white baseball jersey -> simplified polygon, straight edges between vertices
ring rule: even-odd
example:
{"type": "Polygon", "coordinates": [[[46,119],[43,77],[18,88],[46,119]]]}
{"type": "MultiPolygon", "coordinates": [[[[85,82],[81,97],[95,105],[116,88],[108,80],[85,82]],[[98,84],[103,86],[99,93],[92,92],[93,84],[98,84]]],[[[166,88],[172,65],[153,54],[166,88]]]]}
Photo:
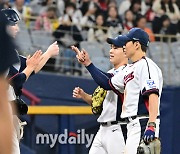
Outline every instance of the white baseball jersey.
{"type": "Polygon", "coordinates": [[[124,99],[121,117],[122,118],[138,115],[147,115],[149,114],[148,109],[148,104],[149,106],[148,99],[148,95],[151,93],[155,93],[159,95],[159,104],[160,102],[160,97],[161,95],[163,82],[162,73],[159,67],[150,59],[146,57],[144,57],[138,61],[128,65],[126,71],[120,72],[118,74],[111,78],[111,83],[115,89],[121,91],[124,86],[124,99]]]}
{"type": "MultiPolygon", "coordinates": [[[[99,122],[103,122],[118,121],[120,120],[120,116],[122,109],[123,97],[123,93],[118,92],[118,95],[114,92],[109,90],[108,92],[107,90],[107,93],[103,103],[103,110],[97,121],[99,122]],[[117,96],[119,95],[119,97],[117,96]]],[[[116,73],[121,72],[125,70],[126,66],[124,65],[122,66],[121,66],[117,69],[115,70],[114,68],[108,71],[108,73],[111,73],[113,75],[118,74],[116,73]]]]}

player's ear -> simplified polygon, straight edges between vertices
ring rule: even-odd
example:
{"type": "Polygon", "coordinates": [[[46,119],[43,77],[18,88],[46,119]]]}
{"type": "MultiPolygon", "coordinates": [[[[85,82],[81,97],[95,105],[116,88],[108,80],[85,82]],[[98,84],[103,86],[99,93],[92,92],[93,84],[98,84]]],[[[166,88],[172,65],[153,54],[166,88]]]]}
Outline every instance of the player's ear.
{"type": "Polygon", "coordinates": [[[141,44],[137,41],[134,43],[136,50],[140,48],[141,48],[141,44]]]}

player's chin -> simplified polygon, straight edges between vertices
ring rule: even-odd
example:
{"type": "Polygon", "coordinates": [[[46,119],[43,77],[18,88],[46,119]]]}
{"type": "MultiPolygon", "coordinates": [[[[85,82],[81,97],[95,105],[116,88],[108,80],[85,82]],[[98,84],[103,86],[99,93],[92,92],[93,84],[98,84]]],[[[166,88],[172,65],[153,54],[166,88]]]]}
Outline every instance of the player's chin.
{"type": "Polygon", "coordinates": [[[114,59],[112,58],[110,58],[111,65],[112,64],[114,63],[114,59]]]}

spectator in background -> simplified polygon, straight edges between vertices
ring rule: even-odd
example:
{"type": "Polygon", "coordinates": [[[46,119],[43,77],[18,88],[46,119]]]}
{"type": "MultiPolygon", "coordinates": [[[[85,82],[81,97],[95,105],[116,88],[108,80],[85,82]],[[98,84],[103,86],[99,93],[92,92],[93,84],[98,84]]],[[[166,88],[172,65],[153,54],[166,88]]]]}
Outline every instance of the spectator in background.
{"type": "Polygon", "coordinates": [[[109,37],[108,34],[108,29],[105,29],[105,20],[103,14],[98,14],[96,17],[96,27],[92,28],[89,29],[88,34],[88,41],[93,41],[91,42],[96,41],[97,41],[101,43],[105,42],[108,37],[109,37]]]}
{"type": "Polygon", "coordinates": [[[118,11],[119,15],[123,16],[125,13],[125,11],[129,10],[129,9],[131,5],[132,0],[124,0],[120,3],[119,10],[118,11]]]}
{"type": "Polygon", "coordinates": [[[107,20],[107,27],[109,27],[109,31],[112,37],[114,37],[114,36],[122,33],[124,26],[123,28],[123,23],[121,18],[118,14],[118,11],[116,7],[111,6],[111,7],[108,8],[108,16],[106,22],[107,20]]]}
{"type": "Polygon", "coordinates": [[[124,32],[127,33],[130,29],[134,27],[134,18],[133,14],[131,10],[127,10],[126,12],[125,10],[124,21],[124,32]]]}
{"type": "Polygon", "coordinates": [[[78,19],[75,15],[76,8],[74,4],[72,3],[70,3],[66,6],[65,13],[62,17],[59,18],[60,25],[57,29],[53,34],[55,38],[56,38],[59,43],[65,47],[70,47],[72,45],[78,45],[80,41],[82,41],[83,40],[80,32],[77,26],[79,24],[79,20],[78,19]]]}
{"type": "Polygon", "coordinates": [[[153,22],[153,30],[156,34],[158,32],[161,27],[160,26],[162,22],[161,20],[161,16],[163,15],[167,15],[169,18],[172,24],[171,23],[172,28],[177,30],[178,28],[178,23],[180,19],[180,12],[178,6],[177,7],[176,3],[172,2],[172,0],[156,0],[153,5],[153,9],[156,14],[156,16],[153,22]]]}
{"type": "MultiPolygon", "coordinates": [[[[167,35],[165,34],[175,35],[176,33],[176,29],[174,29],[170,21],[170,18],[166,15],[162,15],[160,19],[161,22],[160,25],[161,28],[160,28],[158,33],[160,34],[167,35]]],[[[162,39],[164,42],[168,42],[168,38],[164,37],[162,39]]],[[[156,41],[160,41],[161,39],[162,38],[156,38],[156,41]]],[[[175,37],[174,39],[173,37],[171,41],[176,41],[175,37]]]]}
{"type": "Polygon", "coordinates": [[[58,0],[57,3],[58,14],[59,16],[63,16],[64,14],[65,7],[65,3],[64,0],[58,0]]]}
{"type": "Polygon", "coordinates": [[[58,28],[59,24],[59,23],[56,13],[56,8],[55,6],[51,6],[46,10],[48,11],[44,13],[38,17],[35,23],[35,30],[44,30],[48,32],[52,32],[58,28]]]}
{"type": "Polygon", "coordinates": [[[180,19],[180,11],[176,3],[172,2],[172,0],[156,0],[153,5],[153,9],[156,14],[158,17],[167,14],[171,21],[171,23],[176,24],[177,24],[180,19]]]}
{"type": "Polygon", "coordinates": [[[149,35],[150,42],[154,42],[155,41],[155,37],[154,34],[150,28],[146,27],[147,22],[146,17],[142,15],[138,15],[135,21],[135,22],[134,26],[142,29],[149,35]]]}
{"type": "Polygon", "coordinates": [[[82,26],[85,26],[85,29],[87,30],[90,28],[88,27],[94,26],[95,22],[95,18],[96,14],[99,14],[97,13],[101,12],[101,10],[98,4],[92,1],[88,0],[83,0],[81,5],[80,9],[82,13],[83,17],[81,20],[81,22],[80,22],[82,26]]]}
{"type": "Polygon", "coordinates": [[[115,0],[110,0],[107,2],[108,8],[112,6],[115,7],[117,7],[117,1],[115,0]]]}
{"type": "Polygon", "coordinates": [[[108,6],[108,4],[109,0],[97,0],[101,9],[105,11],[107,10],[108,6]]]}
{"type": "Polygon", "coordinates": [[[141,14],[141,0],[132,0],[132,1],[131,5],[129,9],[133,12],[134,18],[135,19],[137,15],[141,14]]]}
{"type": "MultiPolygon", "coordinates": [[[[79,10],[79,5],[80,5],[78,1],[76,0],[65,0],[67,1],[62,0],[58,0],[57,2],[58,14],[59,16],[63,16],[64,15],[65,7],[66,6],[70,3],[72,3],[76,6],[76,10],[79,10]]],[[[79,11],[81,15],[82,17],[82,15],[81,11],[79,11]]]]}
{"type": "Polygon", "coordinates": [[[153,11],[152,7],[154,0],[146,0],[145,2],[146,6],[146,10],[144,15],[145,15],[148,22],[152,22],[153,21],[155,16],[155,12],[153,11]]]}
{"type": "Polygon", "coordinates": [[[39,13],[40,15],[46,13],[48,8],[50,7],[48,6],[56,5],[56,0],[43,0],[41,4],[42,6],[42,7],[39,11],[39,13]]]}
{"type": "Polygon", "coordinates": [[[12,10],[13,8],[18,14],[21,19],[24,20],[25,23],[28,28],[30,25],[30,18],[28,17],[30,17],[32,13],[32,9],[29,7],[24,5],[25,1],[24,3],[24,0],[15,0],[14,6],[12,6],[12,10]]]}
{"type": "Polygon", "coordinates": [[[60,25],[53,33],[53,35],[58,42],[64,49],[62,52],[62,55],[65,59],[66,60],[61,62],[64,67],[63,70],[62,68],[63,73],[70,74],[76,72],[79,68],[80,67],[79,63],[75,60],[76,58],[76,54],[71,50],[71,46],[74,45],[79,47],[79,43],[84,40],[83,39],[80,32],[79,28],[76,26],[79,25],[79,20],[77,19],[81,19],[75,16],[76,7],[74,3],[68,3],[65,9],[65,12],[63,16],[59,18],[60,24],[60,25]],[[71,68],[74,67],[74,69],[71,68]]]}
{"type": "Polygon", "coordinates": [[[69,4],[67,3],[74,3],[77,9],[79,9],[80,6],[80,2],[77,0],[64,0],[65,6],[69,4]]]}

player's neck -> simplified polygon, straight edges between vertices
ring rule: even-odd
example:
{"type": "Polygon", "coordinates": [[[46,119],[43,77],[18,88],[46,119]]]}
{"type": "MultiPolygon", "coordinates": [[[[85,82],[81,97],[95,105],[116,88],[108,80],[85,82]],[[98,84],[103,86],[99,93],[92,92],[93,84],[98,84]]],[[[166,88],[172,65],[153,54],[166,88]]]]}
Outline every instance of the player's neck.
{"type": "Polygon", "coordinates": [[[126,60],[122,61],[122,62],[118,64],[114,64],[114,68],[117,69],[121,66],[127,65],[128,64],[128,60],[126,60]]]}
{"type": "Polygon", "coordinates": [[[131,58],[130,58],[132,62],[135,62],[141,59],[143,58],[141,57],[144,57],[146,55],[145,52],[143,52],[139,50],[137,51],[136,52],[131,58]]]}

